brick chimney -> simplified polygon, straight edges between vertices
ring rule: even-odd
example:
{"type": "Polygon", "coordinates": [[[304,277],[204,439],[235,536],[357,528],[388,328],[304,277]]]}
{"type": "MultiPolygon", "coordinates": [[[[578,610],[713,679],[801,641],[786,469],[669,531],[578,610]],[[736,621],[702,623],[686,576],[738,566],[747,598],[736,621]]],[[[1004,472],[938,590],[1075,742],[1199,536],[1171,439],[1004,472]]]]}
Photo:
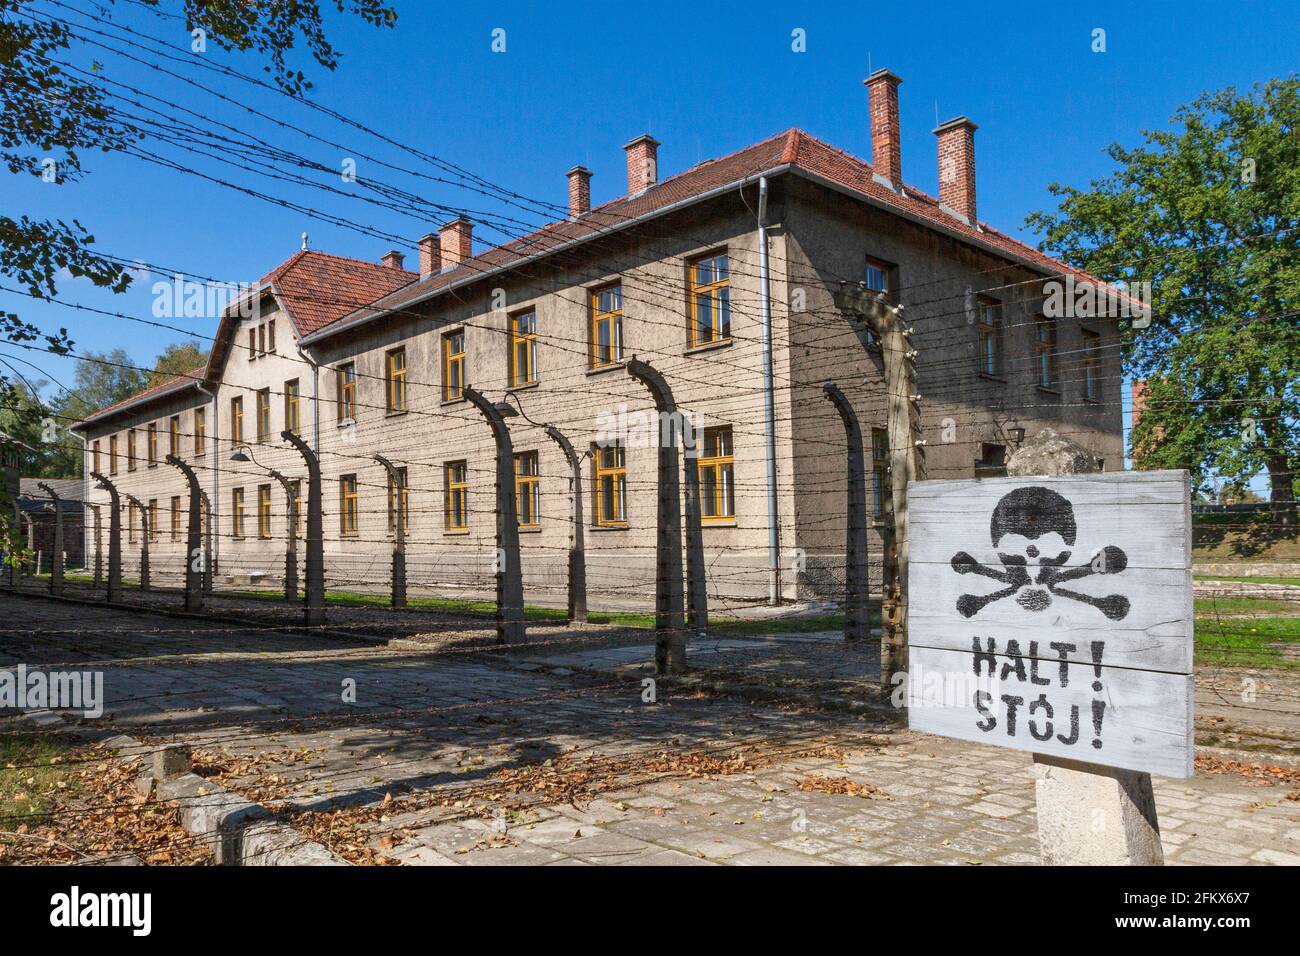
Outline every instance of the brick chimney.
{"type": "Polygon", "coordinates": [[[590,179],[593,174],[590,170],[580,165],[576,165],[567,172],[569,197],[569,219],[576,219],[590,212],[590,179]]]}
{"type": "Polygon", "coordinates": [[[442,264],[444,268],[452,267],[472,257],[472,233],[473,223],[467,217],[461,216],[440,227],[439,234],[442,264]]]}
{"type": "Polygon", "coordinates": [[[439,238],[436,234],[430,233],[421,238],[418,242],[419,249],[420,273],[421,277],[426,277],[441,271],[441,252],[439,238]]]}
{"type": "Polygon", "coordinates": [[[876,174],[897,188],[902,185],[901,162],[901,137],[897,89],[903,80],[885,68],[871,74],[864,82],[869,91],[872,147],[872,163],[876,174]]]}
{"type": "Polygon", "coordinates": [[[404,255],[400,252],[396,250],[390,250],[381,257],[381,263],[387,268],[400,271],[404,268],[404,255]]]}
{"type": "Polygon", "coordinates": [[[976,225],[976,183],[974,137],[977,126],[966,117],[962,116],[948,121],[936,128],[939,174],[939,193],[941,205],[964,219],[971,225],[976,225]]]}
{"type": "Polygon", "coordinates": [[[657,149],[660,143],[647,134],[643,134],[625,145],[627,159],[628,197],[640,195],[657,182],[657,149]]]}

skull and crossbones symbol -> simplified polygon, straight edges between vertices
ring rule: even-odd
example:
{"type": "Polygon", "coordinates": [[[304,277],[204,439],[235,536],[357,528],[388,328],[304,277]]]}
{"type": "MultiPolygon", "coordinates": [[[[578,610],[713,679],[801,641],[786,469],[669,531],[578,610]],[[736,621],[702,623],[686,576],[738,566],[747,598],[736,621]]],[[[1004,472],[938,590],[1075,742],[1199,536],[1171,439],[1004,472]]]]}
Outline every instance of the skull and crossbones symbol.
{"type": "Polygon", "coordinates": [[[996,505],[990,523],[991,542],[1003,566],[1002,571],[982,564],[964,550],[951,557],[951,567],[957,574],[976,574],[999,581],[1006,587],[985,595],[963,594],[957,599],[957,610],[968,619],[990,604],[1014,595],[1021,608],[1038,613],[1051,605],[1053,596],[1075,600],[1096,608],[1111,620],[1122,620],[1130,610],[1129,599],[1118,593],[1099,598],[1059,586],[1095,574],[1121,573],[1128,566],[1125,551],[1111,544],[1098,551],[1087,564],[1063,571],[1078,535],[1072,505],[1067,499],[1046,487],[1020,487],[1005,495],[996,505]],[[1031,574],[1030,559],[1036,560],[1037,574],[1031,574]]]}

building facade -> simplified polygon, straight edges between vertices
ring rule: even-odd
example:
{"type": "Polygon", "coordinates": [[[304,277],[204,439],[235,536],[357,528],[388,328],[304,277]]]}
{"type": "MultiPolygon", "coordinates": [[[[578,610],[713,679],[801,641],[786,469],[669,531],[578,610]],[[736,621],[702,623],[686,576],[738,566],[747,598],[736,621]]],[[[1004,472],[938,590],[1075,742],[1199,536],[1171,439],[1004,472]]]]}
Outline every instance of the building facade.
{"type": "Polygon", "coordinates": [[[974,124],[961,118],[936,129],[941,189],[937,200],[902,182],[896,77],[882,70],[869,79],[874,165],[794,129],[661,181],[657,142],[645,135],[627,144],[628,194],[592,210],[588,170],[570,169],[568,216],[504,245],[475,252],[471,221],[457,218],[417,243],[419,267],[408,271],[397,251],[372,264],[303,250],[276,270],[222,319],[208,365],[90,416],[77,427],[85,436],[88,499],[108,502],[89,474],[97,470],[141,505],[123,499],[126,573],[139,562],[143,511],[151,516],[151,563],[155,580],[183,570],[186,480],[162,459],[171,450],[193,466],[212,504],[215,575],[218,585],[279,584],[289,531],[281,473],[306,508],[304,459],[280,435],[293,430],[317,452],[323,472],[326,586],[333,591],[375,591],[387,587],[394,522],[406,515],[408,584],[413,595],[488,595],[495,570],[494,445],[489,425],[462,395],[468,385],[523,412],[510,418],[526,597],[530,603],[563,604],[573,495],[582,496],[591,606],[652,607],[659,424],[649,392],[627,374],[626,361],[636,356],[664,374],[698,441],[705,558],[713,607],[767,599],[775,586],[784,598],[840,597],[843,587],[846,461],[844,429],[821,386],[834,380],[850,398],[861,421],[872,482],[883,481],[886,397],[879,349],[834,302],[845,283],[864,283],[899,306],[913,332],[930,478],[996,475],[1017,437],[1049,425],[1093,450],[1110,470],[1123,468],[1118,323],[1045,315],[1045,281],[1093,281],[976,219],[974,124]],[[556,425],[584,457],[576,490],[565,457],[541,426],[556,425]],[[395,488],[376,453],[402,469],[404,488],[395,488]],[[767,402],[775,466],[769,482],[767,402]],[[778,555],[774,569],[769,544],[775,526],[778,555]]]}

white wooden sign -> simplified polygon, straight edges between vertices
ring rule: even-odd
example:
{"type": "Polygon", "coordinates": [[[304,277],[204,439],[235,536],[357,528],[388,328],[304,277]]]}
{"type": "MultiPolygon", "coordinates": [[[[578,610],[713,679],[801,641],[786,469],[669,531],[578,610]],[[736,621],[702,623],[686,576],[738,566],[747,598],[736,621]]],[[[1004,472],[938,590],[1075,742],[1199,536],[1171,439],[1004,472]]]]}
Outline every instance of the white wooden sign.
{"type": "Polygon", "coordinates": [[[1140,471],[1053,477],[915,481],[908,486],[910,520],[908,709],[910,727],[956,738],[1175,777],[1190,777],[1193,771],[1192,604],[1190,493],[1185,471],[1140,471]]]}

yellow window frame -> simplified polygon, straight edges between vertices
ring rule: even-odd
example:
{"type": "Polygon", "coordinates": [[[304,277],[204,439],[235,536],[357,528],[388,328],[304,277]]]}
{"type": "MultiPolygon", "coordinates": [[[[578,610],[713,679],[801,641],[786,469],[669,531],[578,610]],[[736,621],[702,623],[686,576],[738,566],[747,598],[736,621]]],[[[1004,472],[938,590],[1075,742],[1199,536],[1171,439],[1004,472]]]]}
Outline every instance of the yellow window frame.
{"type": "Polygon", "coordinates": [[[284,403],[285,429],[295,434],[300,430],[300,413],[299,409],[300,389],[299,379],[293,379],[285,382],[284,391],[284,403]]]}
{"type": "Polygon", "coordinates": [[[346,537],[356,537],[359,533],[359,500],[357,479],[355,474],[341,476],[339,481],[340,495],[340,535],[346,537]]]}
{"type": "Polygon", "coordinates": [[[621,282],[594,290],[591,295],[590,359],[592,368],[600,368],[616,364],[623,360],[623,315],[621,282]],[[611,297],[607,307],[602,307],[602,297],[611,297]],[[602,331],[604,335],[604,343],[602,346],[602,331]],[[602,357],[602,348],[606,354],[602,357]]]}
{"type": "Polygon", "coordinates": [[[336,371],[338,416],[339,423],[356,420],[356,374],[355,363],[350,362],[339,365],[336,371]]]}
{"type": "Polygon", "coordinates": [[[272,535],[272,489],[270,484],[264,484],[258,486],[258,537],[264,539],[270,539],[272,535]]]}
{"type": "Polygon", "coordinates": [[[607,445],[593,445],[593,518],[596,525],[602,527],[621,527],[626,525],[626,449],[620,442],[607,445]],[[603,506],[608,502],[608,510],[603,506]]]}
{"type": "Polygon", "coordinates": [[[702,454],[697,461],[701,491],[702,523],[728,522],[735,519],[734,462],[734,450],[731,425],[704,429],[702,454]]]}
{"type": "Polygon", "coordinates": [[[539,453],[535,451],[520,452],[514,456],[515,486],[517,521],[520,528],[540,528],[540,466],[539,453]]]}
{"type": "Polygon", "coordinates": [[[465,384],[465,329],[458,329],[445,332],[442,337],[443,379],[443,401],[452,401],[462,398],[465,384]]]}
{"type": "Polygon", "coordinates": [[[537,353],[536,312],[534,308],[510,316],[510,380],[513,387],[532,384],[538,381],[537,370],[537,353]]]}
{"type": "Polygon", "coordinates": [[[462,531],[468,529],[468,469],[466,460],[446,462],[444,466],[445,492],[445,527],[447,531],[462,531]]]}
{"type": "Polygon", "coordinates": [[[230,406],[231,422],[231,439],[232,443],[239,444],[243,442],[243,411],[242,396],[232,397],[230,406]]]}
{"type": "Polygon", "coordinates": [[[730,276],[728,255],[724,252],[717,252],[689,261],[689,282],[690,292],[689,325],[690,345],[694,347],[729,341],[731,337],[730,276]],[[702,336],[701,307],[702,303],[707,303],[708,321],[708,338],[702,336]]]}
{"type": "Polygon", "coordinates": [[[406,390],[407,378],[406,351],[403,346],[386,352],[386,402],[388,414],[407,412],[407,394],[406,390]]]}
{"type": "Polygon", "coordinates": [[[232,536],[241,540],[244,536],[244,488],[232,488],[232,506],[231,510],[232,522],[232,536]]]}
{"type": "Polygon", "coordinates": [[[197,456],[203,455],[206,450],[206,409],[201,407],[194,410],[194,423],[193,427],[194,431],[193,439],[194,443],[194,454],[197,456]]]}

